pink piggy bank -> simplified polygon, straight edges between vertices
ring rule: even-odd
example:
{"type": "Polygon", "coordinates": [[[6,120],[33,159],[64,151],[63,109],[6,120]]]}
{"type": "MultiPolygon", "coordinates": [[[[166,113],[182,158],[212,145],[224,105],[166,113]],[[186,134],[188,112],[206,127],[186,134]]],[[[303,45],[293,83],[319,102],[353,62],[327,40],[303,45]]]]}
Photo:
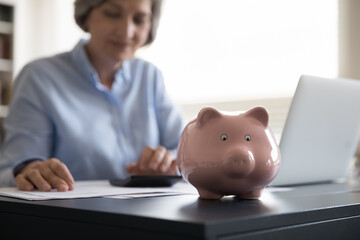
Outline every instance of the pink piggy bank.
{"type": "Polygon", "coordinates": [[[208,107],[202,109],[198,114],[197,118],[188,123],[183,132],[179,144],[178,149],[177,162],[182,176],[198,190],[201,199],[218,199],[226,195],[235,195],[240,198],[245,199],[256,199],[260,197],[263,189],[276,177],[280,166],[280,153],[278,145],[271,130],[268,126],[269,116],[267,110],[262,107],[256,107],[238,115],[233,116],[223,114],[213,108],[208,107]]]}

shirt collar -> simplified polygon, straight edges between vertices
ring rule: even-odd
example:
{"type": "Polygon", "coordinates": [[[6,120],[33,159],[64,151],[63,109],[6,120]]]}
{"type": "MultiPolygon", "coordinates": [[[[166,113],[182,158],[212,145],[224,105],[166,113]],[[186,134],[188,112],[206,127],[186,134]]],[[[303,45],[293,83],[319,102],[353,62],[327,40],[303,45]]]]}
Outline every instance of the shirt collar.
{"type": "Polygon", "coordinates": [[[130,72],[130,64],[131,60],[127,60],[122,63],[122,67],[116,72],[114,76],[115,78],[115,82],[118,82],[120,79],[124,81],[125,82],[129,82],[130,80],[131,75],[130,72]]]}
{"type": "MultiPolygon", "coordinates": [[[[92,65],[89,59],[85,50],[85,46],[89,40],[90,39],[81,39],[75,46],[71,52],[72,57],[79,70],[81,71],[92,80],[95,78],[99,83],[99,79],[98,74],[94,67],[92,65]]],[[[116,72],[114,76],[115,78],[115,82],[119,82],[119,80],[123,80],[125,82],[129,82],[131,77],[130,70],[130,61],[132,60],[128,60],[123,62],[122,67],[116,72]]]]}
{"type": "Polygon", "coordinates": [[[88,57],[85,51],[85,45],[88,41],[88,39],[82,39],[77,43],[71,52],[72,57],[79,70],[87,76],[91,76],[97,73],[93,66],[92,66],[88,57]]]}

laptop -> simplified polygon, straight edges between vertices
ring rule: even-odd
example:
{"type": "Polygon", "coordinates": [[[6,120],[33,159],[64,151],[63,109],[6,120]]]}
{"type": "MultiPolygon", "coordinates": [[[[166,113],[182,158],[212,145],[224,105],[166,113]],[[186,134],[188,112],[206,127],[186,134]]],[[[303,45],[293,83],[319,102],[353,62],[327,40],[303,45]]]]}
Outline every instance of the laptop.
{"type": "Polygon", "coordinates": [[[345,179],[350,162],[353,158],[358,144],[360,133],[360,80],[346,79],[329,79],[311,76],[303,75],[300,79],[292,101],[279,145],[281,153],[281,165],[277,176],[269,186],[285,186],[326,182],[345,179]]]}

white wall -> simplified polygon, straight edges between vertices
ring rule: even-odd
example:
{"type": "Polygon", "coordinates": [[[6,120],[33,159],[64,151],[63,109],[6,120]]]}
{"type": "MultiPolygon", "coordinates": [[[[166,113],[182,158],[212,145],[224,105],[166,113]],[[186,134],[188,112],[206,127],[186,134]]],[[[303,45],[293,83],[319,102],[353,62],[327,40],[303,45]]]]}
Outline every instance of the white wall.
{"type": "Polygon", "coordinates": [[[339,0],[339,76],[347,78],[353,78],[360,79],[360,13],[360,0],[339,0]]]}

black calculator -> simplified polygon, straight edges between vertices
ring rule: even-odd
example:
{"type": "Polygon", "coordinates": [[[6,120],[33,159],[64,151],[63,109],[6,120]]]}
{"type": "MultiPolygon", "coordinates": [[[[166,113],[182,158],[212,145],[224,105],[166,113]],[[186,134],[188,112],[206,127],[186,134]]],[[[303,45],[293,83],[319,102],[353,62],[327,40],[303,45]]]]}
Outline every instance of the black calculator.
{"type": "Polygon", "coordinates": [[[117,178],[109,180],[111,184],[115,186],[128,187],[169,187],[173,185],[182,179],[182,176],[176,175],[132,175],[126,178],[117,178]]]}

